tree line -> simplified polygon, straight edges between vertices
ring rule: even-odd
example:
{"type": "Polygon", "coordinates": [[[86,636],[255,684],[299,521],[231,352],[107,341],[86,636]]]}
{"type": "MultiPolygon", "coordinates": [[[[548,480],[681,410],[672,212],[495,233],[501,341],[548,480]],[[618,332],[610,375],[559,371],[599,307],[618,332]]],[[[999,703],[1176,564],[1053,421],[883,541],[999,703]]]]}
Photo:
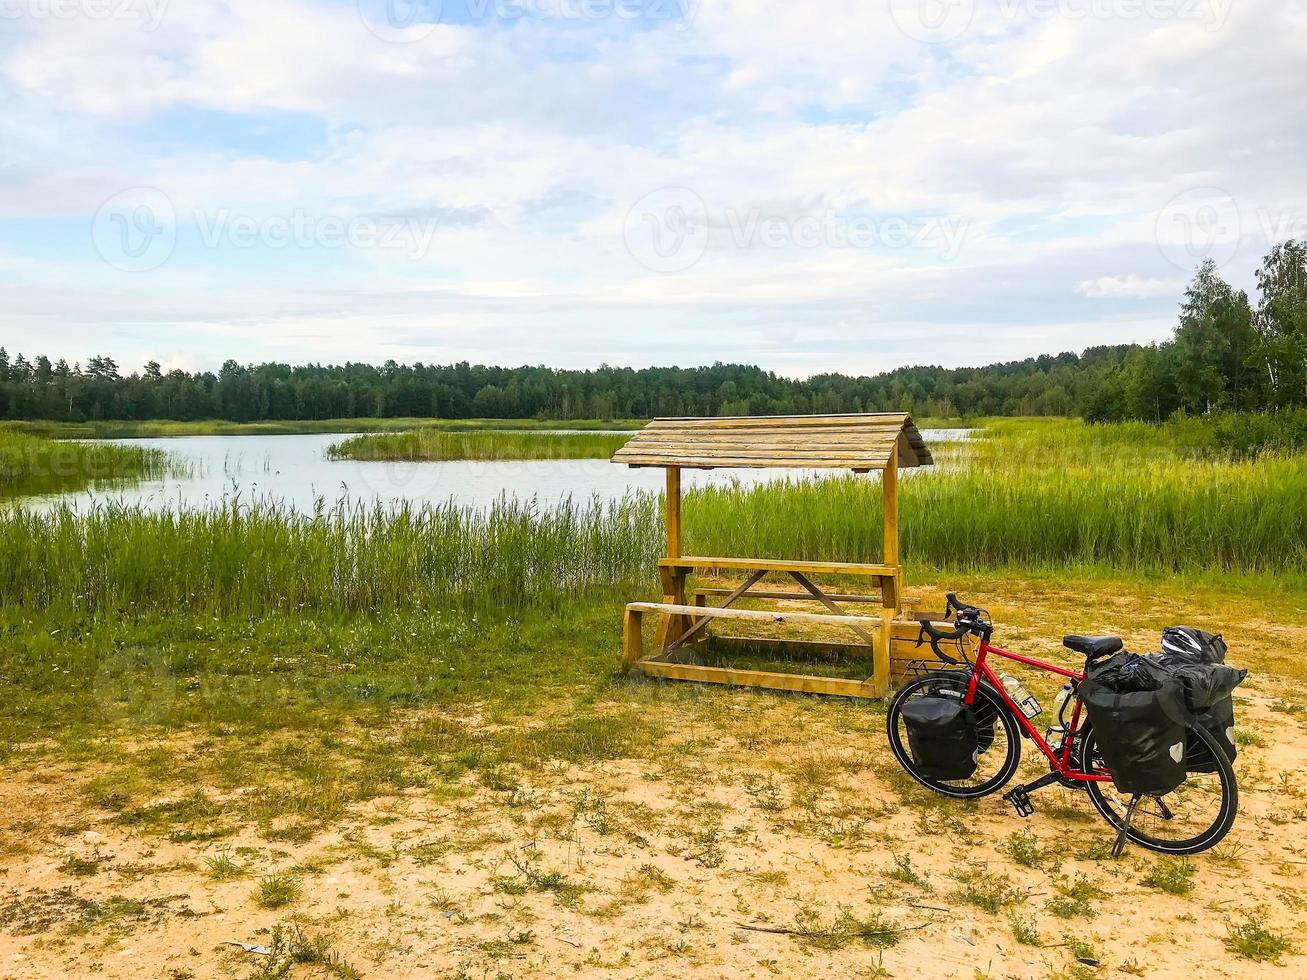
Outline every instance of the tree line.
{"type": "Polygon", "coordinates": [[[1082,415],[1093,420],[1142,419],[1158,421],[1175,415],[1307,406],[1307,244],[1290,241],[1270,250],[1256,276],[1261,298],[1256,306],[1222,279],[1211,261],[1202,264],[1185,294],[1173,339],[1160,344],[1104,346],[972,368],[906,367],[872,376],[821,374],[799,381],[744,364],[633,369],[605,365],[593,370],[559,370],[541,366],[495,367],[461,362],[447,365],[346,363],[341,365],[225,362],[218,372],[163,371],[157,361],[125,376],[111,357],[93,356],[83,364],[0,352],[0,418],[64,421],[157,419],[253,421],[375,417],[606,419],[682,415],[795,414],[903,410],[919,416],[1020,415],[1082,415]]]}

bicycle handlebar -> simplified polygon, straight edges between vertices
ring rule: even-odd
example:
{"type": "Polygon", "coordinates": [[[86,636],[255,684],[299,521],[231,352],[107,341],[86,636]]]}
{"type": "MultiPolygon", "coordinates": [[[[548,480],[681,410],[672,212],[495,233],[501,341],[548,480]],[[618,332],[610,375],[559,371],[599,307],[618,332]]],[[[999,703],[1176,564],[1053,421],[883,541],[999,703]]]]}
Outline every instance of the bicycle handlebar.
{"type": "Polygon", "coordinates": [[[918,647],[924,643],[928,637],[933,651],[942,661],[952,664],[959,664],[963,662],[945,653],[940,646],[940,640],[958,640],[969,634],[986,635],[990,630],[984,611],[976,607],[961,602],[954,593],[947,593],[944,614],[944,619],[954,615],[954,630],[938,630],[931,621],[921,620],[919,635],[916,643],[918,647]]]}

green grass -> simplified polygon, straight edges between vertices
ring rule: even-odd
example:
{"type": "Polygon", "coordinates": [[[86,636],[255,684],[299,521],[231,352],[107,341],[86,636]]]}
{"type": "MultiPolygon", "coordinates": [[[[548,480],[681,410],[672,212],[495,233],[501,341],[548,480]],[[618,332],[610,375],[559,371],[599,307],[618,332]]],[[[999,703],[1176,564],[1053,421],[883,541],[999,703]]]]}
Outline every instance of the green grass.
{"type": "Polygon", "coordinates": [[[118,420],[75,422],[41,421],[13,421],[0,423],[0,429],[54,438],[79,438],[84,439],[158,437],[197,435],[272,435],[365,432],[396,432],[424,428],[448,431],[564,429],[637,429],[644,424],[643,420],[452,419],[412,418],[354,418],[241,422],[214,419],[189,421],[165,420],[130,421],[118,420]]]}
{"type": "Polygon", "coordinates": [[[1287,936],[1267,928],[1258,917],[1248,915],[1242,922],[1230,924],[1224,942],[1227,948],[1242,958],[1261,962],[1265,961],[1277,962],[1283,954],[1293,951],[1293,944],[1287,936]]]}
{"type": "Polygon", "coordinates": [[[77,512],[65,506],[41,513],[20,509],[6,518],[0,542],[0,593],[11,606],[92,614],[189,609],[224,615],[259,615],[306,609],[344,613],[370,613],[404,608],[479,609],[505,616],[529,604],[548,605],[597,588],[616,596],[653,582],[660,535],[655,498],[644,496],[595,507],[567,506],[546,510],[508,500],[482,511],[449,505],[426,508],[339,507],[304,516],[274,505],[226,506],[207,510],[155,513],[109,504],[77,512]]]}
{"type": "MultiPolygon", "coordinates": [[[[989,438],[965,443],[941,453],[943,465],[906,471],[901,482],[901,549],[905,565],[950,570],[992,567],[1123,571],[1183,574],[1228,572],[1307,576],[1307,455],[1264,455],[1253,461],[1193,457],[1167,441],[1148,441],[1157,431],[1145,425],[1087,426],[1076,422],[1005,420],[988,424],[989,438]]],[[[881,494],[875,478],[846,475],[824,480],[797,479],[748,490],[732,485],[699,489],[685,505],[685,541],[690,553],[874,561],[881,556],[881,494]]]]}
{"type": "Polygon", "coordinates": [[[417,429],[405,432],[356,435],[330,446],[326,454],[333,459],[424,461],[463,460],[607,459],[630,438],[629,434],[584,433],[480,432],[454,432],[430,429],[417,429]]]}
{"type": "Polygon", "coordinates": [[[165,454],[157,450],[109,444],[92,444],[77,442],[61,442],[0,427],[0,498],[24,495],[75,491],[94,483],[108,483],[142,479],[160,474],[166,464],[165,454]]]}
{"type": "Polygon", "coordinates": [[[288,876],[280,875],[274,875],[266,878],[261,881],[255,893],[255,901],[260,908],[269,909],[276,909],[284,907],[297,900],[300,894],[300,887],[298,882],[288,876]]]}
{"type": "Polygon", "coordinates": [[[1174,895],[1186,895],[1194,889],[1194,878],[1197,869],[1187,858],[1163,857],[1156,861],[1140,883],[1174,895]]]}

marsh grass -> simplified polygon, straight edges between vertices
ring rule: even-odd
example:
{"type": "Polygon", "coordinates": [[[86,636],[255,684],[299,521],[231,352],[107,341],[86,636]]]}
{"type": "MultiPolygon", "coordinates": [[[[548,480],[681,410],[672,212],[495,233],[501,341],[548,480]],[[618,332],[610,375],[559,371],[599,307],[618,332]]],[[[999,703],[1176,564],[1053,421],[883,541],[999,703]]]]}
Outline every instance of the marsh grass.
{"type": "MultiPolygon", "coordinates": [[[[1253,460],[1195,456],[1146,425],[1090,426],[1068,421],[1003,421],[990,424],[985,437],[962,445],[959,464],[905,471],[901,484],[900,523],[905,564],[957,571],[995,566],[1031,569],[1099,568],[1137,572],[1209,573],[1213,570],[1307,575],[1307,515],[1300,503],[1307,495],[1307,456],[1266,453],[1253,460]]],[[[687,549],[692,553],[878,562],[881,555],[881,493],[875,476],[838,475],[830,478],[792,478],[751,489],[729,484],[696,489],[685,507],[687,549]]]]}
{"type": "Polygon", "coordinates": [[[533,419],[445,419],[414,417],[382,418],[358,418],[317,419],[238,422],[211,419],[187,421],[167,420],[115,420],[72,422],[46,421],[13,421],[0,423],[0,429],[53,438],[72,438],[87,439],[165,437],[197,435],[277,435],[367,432],[394,432],[425,428],[447,431],[513,430],[524,431],[560,429],[637,429],[645,423],[641,420],[603,420],[589,419],[560,421],[533,419]]]}
{"type": "Polygon", "coordinates": [[[79,511],[64,505],[45,512],[19,509],[6,518],[0,544],[0,588],[9,604],[35,609],[75,610],[91,614],[158,609],[193,609],[224,615],[310,609],[343,613],[366,613],[401,608],[481,609],[504,617],[529,605],[553,604],[597,588],[640,588],[652,583],[659,549],[654,499],[647,496],[588,506],[568,502],[550,510],[504,498],[489,508],[339,505],[306,516],[272,503],[153,513],[108,503],[79,511]]]}
{"type": "Polygon", "coordinates": [[[357,435],[333,444],[326,451],[329,458],[338,459],[402,461],[599,459],[611,457],[630,437],[630,433],[495,431],[460,432],[426,428],[402,432],[357,435]]]}
{"type": "Polygon", "coordinates": [[[150,478],[162,474],[167,463],[165,454],[156,449],[110,444],[58,441],[0,427],[0,498],[25,495],[75,491],[94,483],[112,483],[150,478]]]}

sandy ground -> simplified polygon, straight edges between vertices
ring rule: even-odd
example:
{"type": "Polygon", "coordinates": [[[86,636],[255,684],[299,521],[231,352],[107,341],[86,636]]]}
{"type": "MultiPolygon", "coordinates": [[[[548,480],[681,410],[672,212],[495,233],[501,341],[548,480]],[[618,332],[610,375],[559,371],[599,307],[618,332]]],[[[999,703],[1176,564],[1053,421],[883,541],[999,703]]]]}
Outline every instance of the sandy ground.
{"type": "MultiPolygon", "coordinates": [[[[1134,846],[1116,862],[1101,855],[1113,838],[1081,793],[1053,788],[1036,795],[1037,814],[1023,822],[996,796],[968,805],[943,800],[905,781],[887,750],[882,708],[809,698],[640,683],[629,692],[665,736],[639,758],[575,765],[561,763],[372,800],[303,845],[268,841],[250,826],[218,841],[181,841],[123,826],[111,812],[90,809],[79,787],[95,773],[87,767],[8,773],[0,789],[5,826],[0,855],[0,977],[210,977],[289,976],[446,977],[1061,977],[1307,977],[1307,957],[1287,951],[1274,964],[1241,958],[1224,943],[1232,924],[1259,922],[1307,952],[1306,714],[1269,672],[1244,685],[1239,722],[1264,743],[1240,749],[1241,811],[1235,829],[1218,850],[1192,859],[1192,891],[1173,895],[1145,882],[1159,858],[1134,846]],[[269,877],[297,886],[281,908],[261,908],[257,894],[269,877]],[[998,910],[989,912],[964,900],[968,874],[972,891],[994,892],[998,910]],[[272,946],[279,926],[282,943],[268,956],[227,942],[272,946]],[[1083,880],[1084,905],[1068,908],[1066,892],[1083,880]]],[[[1025,752],[1022,775],[1033,779],[1043,763],[1025,752]]],[[[182,759],[196,744],[180,734],[173,744],[182,759]]]]}

